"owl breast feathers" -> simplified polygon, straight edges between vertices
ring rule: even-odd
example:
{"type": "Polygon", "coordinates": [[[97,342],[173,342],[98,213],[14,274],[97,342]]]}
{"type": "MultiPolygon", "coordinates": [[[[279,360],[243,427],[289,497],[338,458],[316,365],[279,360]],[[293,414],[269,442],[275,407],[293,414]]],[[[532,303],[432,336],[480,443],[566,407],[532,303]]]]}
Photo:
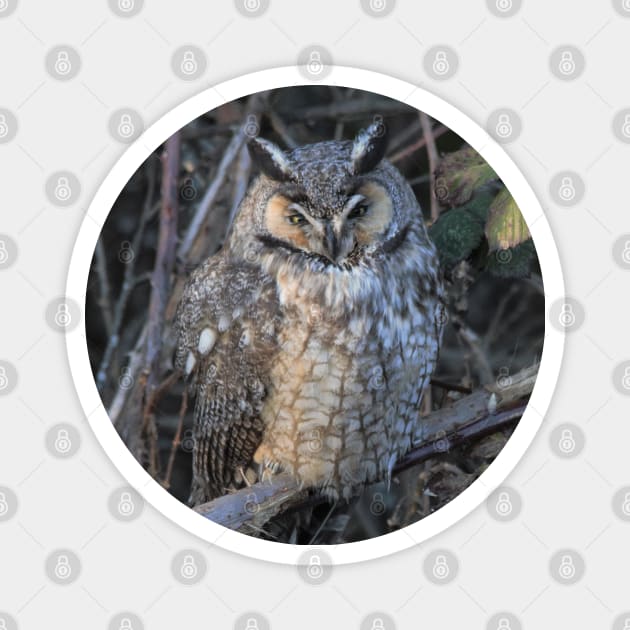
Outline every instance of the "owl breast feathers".
{"type": "Polygon", "coordinates": [[[354,141],[316,143],[287,152],[261,138],[250,142],[251,155],[261,171],[245,195],[225,246],[190,275],[174,322],[177,336],[176,366],[186,375],[196,396],[191,504],[200,504],[254,479],[282,470],[294,475],[304,487],[317,489],[333,498],[353,496],[366,484],[388,476],[397,460],[409,449],[418,430],[420,402],[437,360],[443,317],[442,288],[435,249],[428,238],[416,196],[398,170],[383,158],[386,142],[381,122],[361,132],[354,141]]]}

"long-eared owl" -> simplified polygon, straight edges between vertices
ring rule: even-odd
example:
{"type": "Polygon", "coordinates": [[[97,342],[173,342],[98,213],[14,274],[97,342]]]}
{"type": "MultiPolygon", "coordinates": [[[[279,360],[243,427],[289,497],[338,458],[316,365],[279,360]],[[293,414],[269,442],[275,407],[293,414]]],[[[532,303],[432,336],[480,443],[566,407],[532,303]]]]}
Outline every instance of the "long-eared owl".
{"type": "Polygon", "coordinates": [[[361,131],[353,141],[324,141],[287,151],[260,137],[250,141],[250,152],[260,171],[245,195],[223,249],[200,265],[189,278],[174,322],[177,336],[176,365],[189,378],[196,397],[191,504],[199,504],[241,486],[246,479],[286,470],[306,488],[316,488],[333,498],[349,498],[364,485],[388,476],[397,460],[408,451],[418,427],[421,400],[437,360],[443,320],[442,288],[435,248],[428,238],[417,198],[400,172],[384,158],[387,138],[381,121],[361,131]]]}

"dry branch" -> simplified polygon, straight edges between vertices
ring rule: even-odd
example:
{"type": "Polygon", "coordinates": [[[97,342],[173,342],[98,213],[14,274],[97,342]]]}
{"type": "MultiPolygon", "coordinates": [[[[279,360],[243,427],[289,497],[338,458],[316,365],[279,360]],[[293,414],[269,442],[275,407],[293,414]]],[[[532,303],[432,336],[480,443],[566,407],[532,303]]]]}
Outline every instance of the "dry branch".
{"type": "MultiPolygon", "coordinates": [[[[518,420],[524,412],[536,378],[538,366],[533,366],[513,375],[509,383],[503,388],[483,388],[461,398],[450,407],[439,409],[421,419],[414,447],[394,468],[394,474],[413,466],[466,441],[480,438],[518,420]]],[[[228,528],[248,533],[258,531],[274,516],[289,509],[296,509],[312,502],[308,492],[299,488],[294,478],[285,472],[266,480],[193,508],[202,515],[228,528]]]]}

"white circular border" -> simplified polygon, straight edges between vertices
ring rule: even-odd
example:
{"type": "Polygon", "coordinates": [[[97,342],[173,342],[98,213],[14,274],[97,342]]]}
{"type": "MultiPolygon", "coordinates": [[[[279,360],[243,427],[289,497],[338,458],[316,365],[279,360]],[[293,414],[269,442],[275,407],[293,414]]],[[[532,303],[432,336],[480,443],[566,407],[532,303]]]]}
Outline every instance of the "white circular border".
{"type": "MultiPolygon", "coordinates": [[[[82,223],[72,255],[66,289],[67,295],[84,305],[90,264],[100,232],[117,197],[132,175],[152,152],[172,134],[199,116],[229,101],[254,93],[275,88],[319,83],[306,81],[295,66],[265,70],[248,74],[207,89],[178,106],[152,125],[127,149],[100,186],[82,223]]],[[[551,400],[561,365],[565,333],[546,325],[545,340],[538,377],[527,408],[512,436],[494,461],[480,477],[450,503],[418,522],[398,531],[364,541],[325,547],[334,564],[345,564],[373,559],[397,552],[418,544],[445,530],[480,505],[506,478],[524,454],[539,428],[551,400]]],[[[306,547],[265,541],[227,529],[201,516],[174,497],[147,473],[129,451],[115,430],[100,399],[91,370],[85,334],[85,312],[82,312],[82,325],[66,335],[67,350],[72,375],[82,407],[99,442],[126,480],[157,510],[196,536],[229,550],[251,557],[273,562],[295,564],[306,547]]],[[[335,66],[324,83],[375,92],[403,102],[437,119],[463,138],[494,168],[516,200],[533,236],[543,275],[546,311],[553,301],[564,296],[564,287],[559,257],[551,231],[537,198],[521,172],[499,144],[484,130],[460,111],[437,96],[407,82],[368,70],[335,66]]]]}

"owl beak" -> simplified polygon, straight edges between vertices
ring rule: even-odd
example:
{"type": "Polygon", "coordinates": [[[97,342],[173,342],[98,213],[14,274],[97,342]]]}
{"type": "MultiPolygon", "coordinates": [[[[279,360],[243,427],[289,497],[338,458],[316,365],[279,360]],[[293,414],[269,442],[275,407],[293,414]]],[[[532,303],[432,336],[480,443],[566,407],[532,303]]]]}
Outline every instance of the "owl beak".
{"type": "Polygon", "coordinates": [[[340,245],[338,237],[334,230],[332,222],[327,222],[325,230],[325,242],[324,246],[326,255],[332,263],[337,263],[338,261],[340,250],[340,245]]]}

